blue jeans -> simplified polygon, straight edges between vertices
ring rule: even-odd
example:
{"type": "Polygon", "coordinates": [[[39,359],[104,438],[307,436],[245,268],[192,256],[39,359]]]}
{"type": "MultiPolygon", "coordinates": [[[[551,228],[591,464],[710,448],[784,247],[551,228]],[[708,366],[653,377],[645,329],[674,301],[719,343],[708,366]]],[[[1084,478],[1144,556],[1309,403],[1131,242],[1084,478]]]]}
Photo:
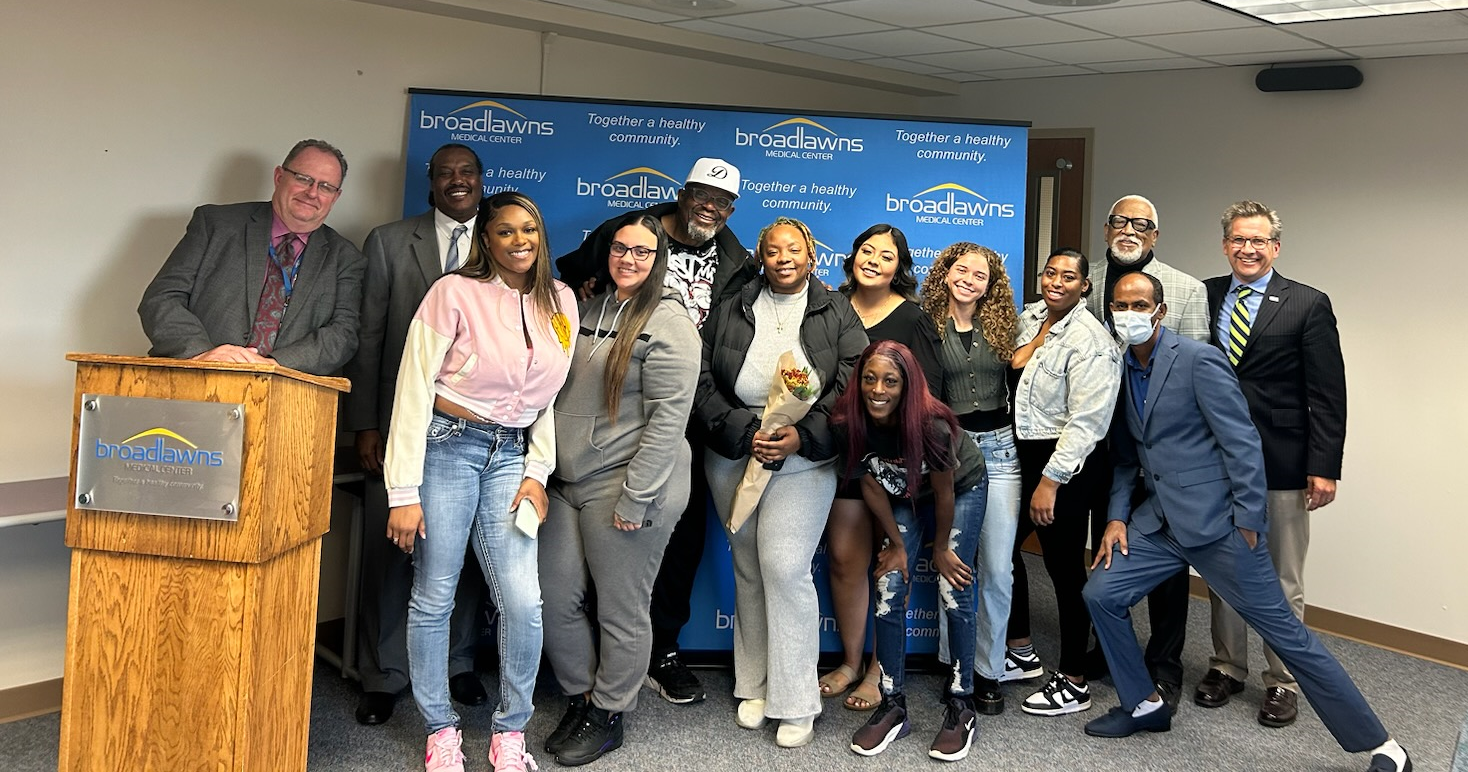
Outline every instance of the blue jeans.
{"type": "MultiPolygon", "coordinates": [[[[908,585],[899,572],[892,571],[876,580],[875,649],[881,671],[880,687],[883,695],[902,694],[905,675],[908,585]]],[[[972,695],[975,646],[974,584],[962,589],[955,588],[938,575],[938,598],[947,622],[947,637],[953,670],[946,692],[956,696],[972,695]]],[[[975,560],[986,507],[986,483],[982,481],[968,490],[955,492],[953,524],[947,542],[958,557],[977,574],[975,560]]],[[[932,502],[922,505],[922,513],[915,511],[910,501],[893,501],[893,513],[899,530],[903,535],[909,577],[914,575],[919,550],[923,542],[924,521],[932,519],[932,502]]]]}
{"type": "Polygon", "coordinates": [[[524,430],[477,423],[435,414],[428,428],[421,496],[427,537],[417,538],[413,555],[415,570],[408,617],[408,649],[413,694],[430,734],[460,722],[450,700],[448,681],[449,620],[468,541],[480,563],[494,604],[499,612],[498,635],[501,701],[493,717],[493,731],[523,731],[533,713],[532,694],[538,673],[542,645],[541,600],[538,578],[537,543],[514,527],[511,503],[523,479],[526,448],[524,430]]]}

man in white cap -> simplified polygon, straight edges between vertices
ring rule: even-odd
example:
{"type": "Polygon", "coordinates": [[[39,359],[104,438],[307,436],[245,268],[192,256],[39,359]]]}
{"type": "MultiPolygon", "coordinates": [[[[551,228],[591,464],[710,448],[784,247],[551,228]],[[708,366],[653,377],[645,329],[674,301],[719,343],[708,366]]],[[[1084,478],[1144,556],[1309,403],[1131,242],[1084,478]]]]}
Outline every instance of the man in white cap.
{"type": "MultiPolygon", "coordinates": [[[[679,294],[695,324],[700,330],[711,309],[732,296],[759,273],[759,264],[726,225],[740,190],[740,171],[723,159],[703,157],[694,164],[675,201],[649,207],[644,213],[659,218],[669,238],[669,257],[665,286],[679,294]]],[[[690,444],[694,450],[688,508],[673,530],[654,588],[651,605],[653,645],[646,685],[674,704],[687,704],[702,701],[706,695],[701,683],[679,658],[678,637],[690,617],[690,599],[707,532],[707,484],[703,476],[702,441],[690,424],[690,444]]],[[[576,250],[559,258],[556,263],[561,279],[586,299],[609,281],[608,250],[620,214],[594,229],[576,250]]]]}

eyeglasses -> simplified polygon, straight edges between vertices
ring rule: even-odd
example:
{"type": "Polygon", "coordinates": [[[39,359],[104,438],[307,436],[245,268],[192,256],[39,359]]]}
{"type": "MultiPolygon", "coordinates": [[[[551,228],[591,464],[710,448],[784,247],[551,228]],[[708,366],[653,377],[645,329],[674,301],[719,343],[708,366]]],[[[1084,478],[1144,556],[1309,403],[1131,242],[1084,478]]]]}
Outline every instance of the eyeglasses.
{"type": "Polygon", "coordinates": [[[295,182],[308,189],[314,187],[318,189],[320,193],[330,196],[336,196],[341,192],[341,188],[337,185],[319,181],[308,175],[302,174],[282,165],[280,168],[292,176],[295,182]]]}
{"type": "Polygon", "coordinates": [[[1117,230],[1123,229],[1129,223],[1136,232],[1140,234],[1144,234],[1153,230],[1157,227],[1155,221],[1141,217],[1129,218],[1123,215],[1113,214],[1108,217],[1107,222],[1110,227],[1117,230]]]}
{"type": "Polygon", "coordinates": [[[719,211],[728,211],[733,205],[733,199],[726,196],[715,196],[700,188],[684,188],[685,191],[696,205],[703,205],[711,202],[715,209],[719,211]]]}
{"type": "Polygon", "coordinates": [[[610,253],[612,257],[620,258],[631,252],[635,260],[640,262],[644,262],[650,258],[656,253],[656,249],[640,246],[630,246],[617,241],[610,242],[610,253]]]}
{"type": "Polygon", "coordinates": [[[1239,237],[1232,237],[1225,241],[1235,249],[1242,249],[1246,244],[1257,250],[1262,250],[1267,247],[1270,243],[1277,241],[1277,239],[1271,238],[1255,237],[1251,238],[1239,237]]]}

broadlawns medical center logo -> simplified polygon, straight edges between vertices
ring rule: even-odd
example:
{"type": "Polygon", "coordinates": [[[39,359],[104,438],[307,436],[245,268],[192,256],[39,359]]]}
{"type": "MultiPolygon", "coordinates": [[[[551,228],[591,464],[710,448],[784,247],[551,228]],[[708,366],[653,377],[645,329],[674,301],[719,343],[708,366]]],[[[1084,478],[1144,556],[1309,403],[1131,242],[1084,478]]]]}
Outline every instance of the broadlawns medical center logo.
{"type": "Polygon", "coordinates": [[[890,213],[912,213],[914,222],[927,224],[984,225],[985,218],[1010,219],[1016,217],[1016,206],[1012,203],[995,202],[964,186],[953,182],[946,182],[928,188],[909,197],[898,197],[890,193],[886,194],[886,211],[890,213]]]}
{"type": "Polygon", "coordinates": [[[864,141],[859,137],[846,137],[815,121],[804,117],[793,117],[774,124],[760,131],[747,132],[735,127],[735,146],[740,147],[756,147],[765,149],[765,157],[821,160],[833,160],[836,152],[862,153],[864,141]]]}
{"type": "Polygon", "coordinates": [[[639,209],[648,207],[654,204],[673,200],[682,185],[678,180],[652,167],[638,166],[611,175],[603,180],[587,180],[578,175],[576,182],[576,196],[602,198],[608,207],[623,209],[639,209]]]}
{"type": "Polygon", "coordinates": [[[445,130],[449,132],[449,140],[459,142],[486,142],[516,144],[522,143],[527,136],[553,136],[555,132],[554,122],[533,119],[499,101],[491,100],[480,100],[462,106],[443,115],[420,109],[416,125],[419,130],[445,130]]]}
{"type": "Polygon", "coordinates": [[[219,467],[224,465],[223,451],[202,449],[189,440],[166,428],[156,427],[138,433],[114,445],[97,438],[93,453],[97,459],[114,459],[126,462],[188,468],[205,467],[219,467]],[[145,441],[152,437],[151,444],[145,441]],[[164,443],[171,439],[172,444],[164,443]],[[179,444],[186,447],[174,447],[179,444]]]}

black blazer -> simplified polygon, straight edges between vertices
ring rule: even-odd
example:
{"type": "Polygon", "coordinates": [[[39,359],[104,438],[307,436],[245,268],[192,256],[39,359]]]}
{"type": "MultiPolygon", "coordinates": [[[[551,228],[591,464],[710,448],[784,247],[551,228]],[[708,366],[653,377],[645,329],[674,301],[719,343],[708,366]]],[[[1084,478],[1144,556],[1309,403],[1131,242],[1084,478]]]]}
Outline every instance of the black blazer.
{"type": "MultiPolygon", "coordinates": [[[[1305,489],[1307,475],[1340,480],[1346,425],[1346,386],[1343,360],[1335,316],[1328,295],[1307,285],[1289,280],[1276,271],[1269,281],[1240,361],[1234,370],[1262,440],[1268,489],[1275,490],[1305,489]]],[[[1232,280],[1228,275],[1205,280],[1209,309],[1210,342],[1221,348],[1220,338],[1228,333],[1217,329],[1219,311],[1232,280]]]]}

